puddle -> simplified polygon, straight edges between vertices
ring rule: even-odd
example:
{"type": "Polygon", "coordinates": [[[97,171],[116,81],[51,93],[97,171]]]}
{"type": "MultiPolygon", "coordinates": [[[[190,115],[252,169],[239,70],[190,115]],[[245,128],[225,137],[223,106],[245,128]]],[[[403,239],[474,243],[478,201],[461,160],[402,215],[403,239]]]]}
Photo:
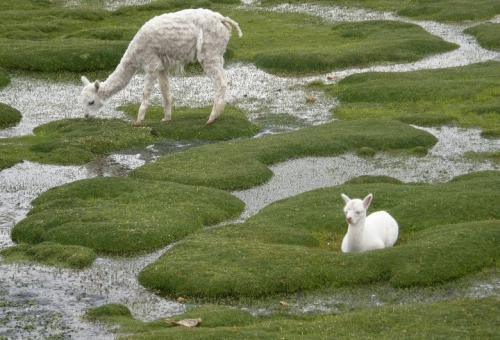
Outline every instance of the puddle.
{"type": "MultiPolygon", "coordinates": [[[[179,303],[162,299],[148,292],[136,282],[135,275],[147,264],[153,261],[167,249],[163,249],[150,255],[129,259],[98,258],[91,268],[80,271],[66,270],[34,265],[0,265],[0,305],[0,337],[22,338],[60,336],[66,339],[115,338],[110,331],[100,326],[83,322],[80,317],[89,308],[111,302],[126,304],[136,318],[147,321],[184,312],[184,306],[179,303]]],[[[479,131],[445,127],[424,129],[439,137],[439,142],[426,157],[395,158],[381,153],[373,158],[361,158],[351,154],[327,158],[306,158],[278,164],[271,167],[275,175],[268,183],[252,189],[232,193],[248,204],[241,219],[247,218],[274,201],[317,188],[341,184],[350,178],[362,175],[386,175],[398,178],[405,182],[443,182],[466,172],[499,168],[488,161],[471,162],[461,156],[464,152],[496,150],[500,148],[499,141],[481,139],[479,131]]],[[[47,189],[76,180],[98,176],[123,176],[130,170],[154,159],[163,150],[181,148],[186,145],[154,145],[143,151],[118,153],[83,166],[66,167],[43,165],[25,162],[0,172],[0,249],[11,246],[10,231],[14,224],[23,218],[30,209],[30,201],[47,189]]],[[[317,98],[313,105],[305,102],[306,91],[300,86],[316,79],[327,81],[327,75],[299,78],[287,78],[270,75],[249,64],[234,63],[227,65],[227,77],[230,86],[227,95],[228,102],[250,112],[251,120],[269,114],[291,114],[310,124],[320,124],[331,120],[329,110],[337,104],[335,100],[313,93],[317,98]]],[[[459,50],[435,56],[413,63],[378,66],[334,72],[338,79],[354,73],[370,71],[406,71],[457,66],[494,59],[500,60],[500,53],[483,50],[471,37],[460,33],[465,26],[410,20],[398,17],[391,13],[311,5],[282,5],[271,9],[277,11],[300,11],[319,16],[331,21],[353,21],[377,19],[396,20],[417,23],[433,34],[461,45],[459,50]]],[[[77,76],[73,82],[56,83],[23,77],[15,77],[7,88],[0,90],[0,101],[12,106],[21,111],[24,117],[18,126],[0,131],[0,138],[31,134],[36,126],[58,119],[82,117],[83,111],[79,104],[79,95],[82,87],[77,76]]],[[[194,107],[211,106],[213,94],[212,85],[206,76],[172,77],[172,92],[174,103],[173,119],[175,119],[175,107],[188,106],[194,107]]],[[[115,107],[130,102],[139,102],[143,78],[138,74],[126,88],[111,99],[100,113],[103,118],[124,117],[115,107]]],[[[355,305],[355,300],[322,297],[318,299],[300,302],[296,307],[297,312],[304,313],[313,311],[328,312],[346,310],[340,304],[355,305]]],[[[464,296],[481,296],[499,293],[499,279],[491,279],[473,285],[464,296]]],[[[375,306],[384,302],[377,291],[369,290],[361,298],[371,301],[375,306]]],[[[105,2],[111,8],[126,4],[151,2],[147,0],[110,0],[105,2]]],[[[161,96],[156,86],[151,102],[160,106],[161,96]]],[[[253,1],[244,1],[243,7],[251,10],[253,1]]],[[[262,314],[271,309],[265,307],[262,314]]]]}

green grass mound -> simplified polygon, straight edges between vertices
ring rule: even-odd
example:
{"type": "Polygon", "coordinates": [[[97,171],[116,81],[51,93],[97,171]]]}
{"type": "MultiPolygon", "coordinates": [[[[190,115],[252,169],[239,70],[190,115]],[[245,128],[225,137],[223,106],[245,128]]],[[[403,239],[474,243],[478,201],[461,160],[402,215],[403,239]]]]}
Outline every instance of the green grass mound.
{"type": "Polygon", "coordinates": [[[464,30],[465,33],[473,35],[478,41],[482,47],[493,50],[500,50],[500,24],[488,23],[484,23],[486,24],[482,24],[468,28],[468,29],[464,30]]]}
{"type": "Polygon", "coordinates": [[[408,123],[426,125],[440,125],[454,123],[466,127],[477,127],[490,131],[500,131],[500,106],[497,99],[500,94],[500,81],[496,75],[500,72],[500,63],[492,61],[462,67],[434,70],[428,70],[400,73],[365,73],[349,76],[334,85],[326,86],[327,92],[339,98],[341,105],[333,111],[336,117],[349,120],[366,117],[391,118],[398,119],[408,123]]]}
{"type": "Polygon", "coordinates": [[[273,176],[267,165],[276,163],[295,158],[310,156],[333,156],[365,147],[369,147],[375,151],[410,150],[416,147],[431,148],[437,141],[433,135],[397,121],[368,119],[364,120],[337,122],[306,128],[296,131],[252,139],[224,142],[189,149],[181,153],[167,155],[160,158],[154,163],[147,164],[131,172],[130,176],[136,178],[179,182],[184,184],[209,186],[227,190],[236,190],[249,188],[263,183],[273,176]]]}
{"type": "Polygon", "coordinates": [[[484,298],[480,299],[463,299],[455,301],[443,301],[424,304],[413,304],[401,306],[388,306],[342,314],[308,315],[293,316],[276,314],[260,317],[252,317],[249,313],[218,306],[212,306],[192,309],[183,315],[171,318],[177,321],[187,318],[202,318],[201,324],[195,328],[171,327],[161,319],[147,323],[132,318],[127,308],[119,305],[107,305],[90,310],[86,315],[87,319],[119,326],[118,333],[121,339],[187,339],[191,340],[212,339],[311,339],[395,339],[399,338],[410,339],[435,338],[452,339],[472,338],[477,339],[490,339],[498,337],[500,318],[500,300],[496,298],[484,298]]]}
{"type": "Polygon", "coordinates": [[[416,19],[428,19],[440,22],[452,22],[473,21],[489,19],[500,13],[500,2],[493,0],[479,0],[473,1],[451,0],[432,1],[422,0],[409,2],[412,4],[397,12],[398,15],[407,16],[416,19]]]}
{"type": "Polygon", "coordinates": [[[46,41],[40,41],[24,40],[17,37],[10,39],[0,39],[0,66],[10,70],[20,70],[24,71],[53,73],[64,72],[78,72],[102,70],[113,70],[119,62],[128,44],[126,41],[105,41],[81,39],[50,40],[50,44],[46,41]]]}
{"type": "MultiPolygon", "coordinates": [[[[487,159],[492,161],[496,163],[500,163],[500,149],[499,151],[485,152],[474,152],[470,151],[465,154],[468,158],[475,160],[481,160],[487,159]]],[[[500,136],[497,136],[497,138],[500,138],[500,136]]]]}
{"type": "Polygon", "coordinates": [[[12,239],[16,242],[35,244],[46,242],[52,242],[64,245],[77,245],[87,247],[101,254],[122,255],[131,255],[153,251],[180,239],[207,225],[212,225],[238,216],[244,208],[243,202],[228,193],[216,189],[183,185],[171,183],[107,177],[79,181],[48,190],[32,202],[33,208],[25,219],[16,224],[11,233],[12,239]]]}
{"type": "Polygon", "coordinates": [[[120,318],[132,318],[132,315],[130,311],[126,306],[119,304],[109,304],[91,309],[85,313],[84,318],[93,321],[101,321],[105,322],[113,319],[120,318]]]}
{"type": "Polygon", "coordinates": [[[1,67],[0,70],[0,88],[4,87],[10,84],[10,78],[6,72],[1,67]]]}
{"type": "Polygon", "coordinates": [[[268,72],[287,75],[323,73],[338,69],[353,67],[360,67],[385,62],[409,62],[418,60],[428,55],[454,50],[458,46],[445,41],[438,37],[431,35],[421,27],[417,25],[392,21],[372,21],[332,24],[315,17],[289,13],[257,12],[247,12],[243,14],[235,12],[230,14],[243,28],[245,38],[231,40],[235,50],[236,59],[254,62],[258,67],[268,72]]]}
{"type": "MultiPolygon", "coordinates": [[[[253,137],[258,131],[258,127],[250,122],[243,111],[228,105],[212,125],[206,126],[205,124],[211,111],[211,107],[197,108],[173,108],[172,119],[169,123],[160,123],[164,116],[164,112],[163,107],[149,107],[145,119],[142,124],[143,127],[147,127],[153,129],[158,137],[180,140],[201,140],[216,141],[232,139],[244,137],[253,137]]],[[[137,116],[139,105],[135,104],[120,107],[126,114],[135,120],[137,116]]]]}
{"type": "Polygon", "coordinates": [[[21,261],[34,262],[52,266],[58,266],[66,268],[73,268],[80,269],[91,265],[97,257],[97,254],[91,249],[86,247],[71,245],[65,245],[49,242],[44,242],[36,245],[26,244],[22,244],[2,250],[0,254],[3,258],[3,263],[17,262],[21,261]]]}
{"type": "Polygon", "coordinates": [[[146,21],[160,13],[176,11],[185,8],[206,7],[228,15],[239,23],[244,33],[243,39],[232,36],[225,58],[254,63],[268,72],[294,74],[322,73],[341,68],[363,66],[384,62],[408,62],[418,60],[428,55],[453,50],[457,46],[430,34],[417,25],[390,21],[379,21],[333,24],[314,16],[296,13],[280,13],[264,11],[249,11],[237,9],[239,2],[235,0],[207,1],[157,1],[140,6],[126,6],[112,12],[104,10],[100,5],[67,8],[58,3],[29,4],[25,2],[10,7],[2,0],[0,7],[9,8],[0,12],[0,67],[10,70],[47,73],[75,73],[104,71],[109,72],[115,68],[130,41],[138,30],[146,21]]]}
{"type": "Polygon", "coordinates": [[[312,290],[324,287],[346,286],[379,282],[388,282],[397,287],[432,285],[459,278],[487,267],[498,265],[500,258],[500,212],[496,207],[499,200],[500,172],[491,171],[462,176],[444,184],[394,184],[384,178],[380,183],[367,181],[311,191],[270,205],[242,224],[230,225],[211,230],[204,230],[191,235],[142,271],[138,276],[140,283],[149,289],[173,296],[191,296],[212,298],[225,297],[255,297],[312,290]],[[385,210],[395,217],[400,226],[400,236],[395,247],[377,251],[345,254],[340,252],[340,245],[347,228],[342,211],[344,203],[340,197],[342,191],[352,197],[363,197],[370,192],[375,196],[369,211],[385,210]]]}
{"type": "Polygon", "coordinates": [[[0,139],[0,168],[9,167],[23,160],[28,160],[42,163],[67,165],[74,164],[83,164],[92,160],[97,156],[104,155],[110,152],[139,147],[144,147],[153,143],[157,138],[150,134],[149,129],[133,128],[131,124],[118,119],[95,119],[90,121],[85,119],[67,119],[44,124],[34,129],[34,135],[0,139]]]}
{"type": "Polygon", "coordinates": [[[21,113],[17,110],[8,105],[1,103],[0,104],[0,128],[4,128],[13,126],[18,124],[20,121],[22,117],[21,113]]]}

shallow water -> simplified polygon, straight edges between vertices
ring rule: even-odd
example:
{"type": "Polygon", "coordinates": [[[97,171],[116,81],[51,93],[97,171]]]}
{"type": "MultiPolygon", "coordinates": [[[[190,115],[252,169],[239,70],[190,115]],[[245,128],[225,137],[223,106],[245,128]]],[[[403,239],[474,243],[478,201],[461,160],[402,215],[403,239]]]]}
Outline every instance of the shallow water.
{"type": "MultiPolygon", "coordinates": [[[[130,259],[99,258],[90,268],[80,271],[58,269],[35,265],[0,265],[0,302],[7,302],[0,312],[0,336],[23,337],[39,337],[58,334],[71,339],[112,339],[112,332],[97,325],[84,323],[80,318],[89,308],[111,302],[121,303],[130,308],[134,316],[142,320],[150,320],[184,312],[184,305],[156,297],[138,284],[134,276],[145,266],[163,253],[165,249],[149,255],[130,259]]],[[[274,201],[317,188],[341,184],[350,178],[362,175],[387,175],[398,178],[405,182],[444,182],[460,174],[479,170],[498,169],[498,165],[485,161],[470,161],[463,157],[463,152],[499,150],[500,141],[481,139],[478,130],[445,127],[424,129],[438,136],[439,142],[426,157],[413,157],[399,158],[380,153],[372,158],[360,158],[353,154],[324,158],[306,158],[278,164],[271,167],[275,175],[268,183],[258,187],[232,193],[248,204],[240,222],[274,201]]],[[[271,9],[277,11],[298,11],[320,16],[330,21],[354,21],[374,19],[400,20],[419,24],[430,32],[460,45],[459,50],[407,64],[383,65],[360,69],[352,69],[334,72],[335,80],[328,80],[327,75],[298,78],[287,78],[270,75],[251,65],[237,63],[226,66],[229,86],[227,98],[230,103],[250,112],[250,119],[256,119],[260,116],[285,113],[301,118],[309,124],[320,124],[331,120],[329,110],[338,103],[334,99],[325,97],[318,93],[311,93],[318,98],[313,104],[306,103],[305,96],[310,94],[300,86],[316,79],[335,81],[350,74],[369,71],[398,72],[465,65],[486,60],[500,60],[500,54],[482,49],[473,38],[460,32],[466,26],[413,21],[398,17],[391,13],[307,5],[300,6],[282,5],[271,9]]],[[[30,201],[47,189],[76,180],[98,176],[122,176],[129,170],[142,165],[147,160],[143,154],[123,154],[119,153],[83,166],[61,167],[25,162],[0,172],[0,249],[11,246],[10,231],[15,223],[24,218],[30,208],[30,201]]],[[[0,91],[0,101],[15,107],[22,112],[23,118],[19,126],[0,131],[0,138],[30,134],[36,126],[58,119],[83,117],[78,98],[81,87],[77,78],[74,82],[52,82],[16,76],[8,87],[0,91]]],[[[209,80],[203,76],[172,78],[175,120],[175,107],[185,106],[198,107],[211,105],[213,93],[209,80]]],[[[124,116],[114,108],[121,104],[139,101],[142,80],[140,74],[122,91],[110,100],[100,115],[105,118],[124,116]]],[[[340,302],[355,306],[352,296],[346,300],[330,297],[312,298],[294,305],[297,312],[321,311],[326,312],[337,311],[340,302]]],[[[497,277],[473,284],[460,295],[465,296],[480,296],[498,294],[500,283],[497,277]]],[[[379,292],[370,290],[357,301],[370,300],[374,306],[383,303],[379,292]]],[[[106,1],[111,6],[138,2],[133,0],[106,1]]],[[[158,104],[162,101],[157,87],[151,101],[158,104]]],[[[404,302],[418,297],[407,296],[397,298],[404,302]]],[[[252,1],[245,1],[244,8],[253,9],[252,1]]],[[[156,148],[150,147],[148,152],[154,156],[156,148]]],[[[264,313],[271,308],[266,307],[256,313],[264,313]]],[[[440,299],[437,295],[428,299],[440,299]]]]}

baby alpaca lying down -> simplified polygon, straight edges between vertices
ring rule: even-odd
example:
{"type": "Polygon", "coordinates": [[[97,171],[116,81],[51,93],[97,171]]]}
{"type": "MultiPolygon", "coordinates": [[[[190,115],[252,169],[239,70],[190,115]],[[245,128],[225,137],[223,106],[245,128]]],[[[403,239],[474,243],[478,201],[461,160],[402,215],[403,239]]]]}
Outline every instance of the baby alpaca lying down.
{"type": "Polygon", "coordinates": [[[344,208],[347,223],[349,224],[347,233],[343,240],[341,248],[343,252],[361,252],[390,247],[394,245],[398,237],[398,225],[395,219],[391,215],[384,211],[378,211],[367,216],[367,210],[374,195],[370,194],[362,200],[360,199],[351,199],[343,193],[342,197],[346,204],[344,208]]]}

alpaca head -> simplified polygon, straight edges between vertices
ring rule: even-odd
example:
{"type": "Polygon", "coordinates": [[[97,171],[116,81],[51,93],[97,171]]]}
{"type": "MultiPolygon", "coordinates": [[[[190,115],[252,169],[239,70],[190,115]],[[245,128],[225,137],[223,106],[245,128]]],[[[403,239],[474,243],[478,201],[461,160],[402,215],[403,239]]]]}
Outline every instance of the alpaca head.
{"type": "Polygon", "coordinates": [[[99,110],[103,105],[103,102],[98,93],[100,85],[99,80],[92,83],[84,76],[82,76],[81,79],[84,85],[84,87],[81,93],[81,98],[85,113],[85,118],[92,119],[99,110]]]}
{"type": "Polygon", "coordinates": [[[366,218],[366,212],[371,202],[373,195],[369,194],[364,200],[358,199],[351,199],[347,196],[345,194],[341,194],[342,197],[346,204],[344,208],[344,212],[346,216],[346,220],[348,224],[353,225],[357,225],[358,223],[366,218]]]}

